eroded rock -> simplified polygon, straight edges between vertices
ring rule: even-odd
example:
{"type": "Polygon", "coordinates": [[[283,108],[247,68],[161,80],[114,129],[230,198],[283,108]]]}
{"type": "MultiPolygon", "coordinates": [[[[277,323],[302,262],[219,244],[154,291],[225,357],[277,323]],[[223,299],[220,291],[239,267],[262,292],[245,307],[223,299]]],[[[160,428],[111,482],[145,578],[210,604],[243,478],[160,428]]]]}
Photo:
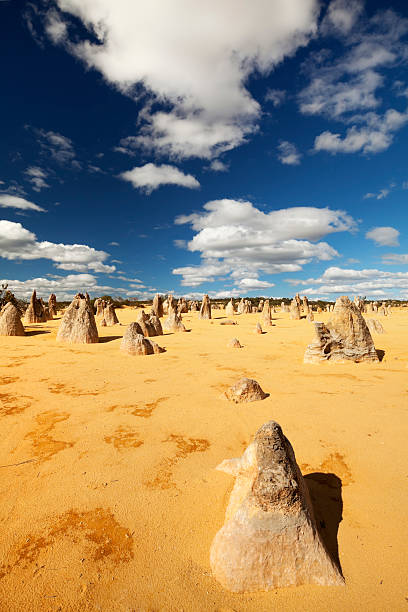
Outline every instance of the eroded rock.
{"type": "Polygon", "coordinates": [[[230,340],[227,345],[228,347],[237,348],[242,348],[242,346],[237,338],[234,338],[230,340]]]}
{"type": "Polygon", "coordinates": [[[92,306],[88,300],[81,294],[77,294],[63,315],[57,334],[57,341],[72,343],[97,343],[99,340],[98,333],[92,306]]]}
{"type": "Polygon", "coordinates": [[[270,420],[259,429],[253,441],[240,458],[223,461],[217,468],[237,478],[226,511],[225,523],[215,536],[211,546],[210,561],[213,574],[223,587],[233,592],[267,591],[275,588],[311,584],[332,586],[344,584],[344,579],[324,546],[317,529],[309,493],[297,464],[292,446],[283,433],[279,423],[270,420]]]}
{"type": "Polygon", "coordinates": [[[25,334],[23,323],[22,324],[20,313],[16,307],[10,301],[0,310],[0,336],[24,336],[25,334]]]}
{"type": "Polygon", "coordinates": [[[127,328],[121,342],[120,350],[131,355],[143,355],[158,354],[164,352],[164,349],[148,338],[144,337],[141,327],[138,322],[132,322],[127,328]]]}
{"type": "Polygon", "coordinates": [[[267,395],[262,389],[257,381],[244,377],[240,379],[225,392],[225,396],[230,400],[236,403],[251,402],[265,399],[267,395]]]}

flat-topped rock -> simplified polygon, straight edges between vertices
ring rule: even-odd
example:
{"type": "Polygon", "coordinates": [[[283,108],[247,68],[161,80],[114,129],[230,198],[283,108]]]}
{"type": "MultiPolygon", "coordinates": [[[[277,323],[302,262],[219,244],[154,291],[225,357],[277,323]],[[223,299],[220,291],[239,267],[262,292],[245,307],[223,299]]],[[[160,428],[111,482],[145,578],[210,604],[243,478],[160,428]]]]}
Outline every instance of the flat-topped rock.
{"type": "Polygon", "coordinates": [[[269,591],[276,588],[309,584],[331,586],[344,584],[344,579],[324,546],[317,529],[309,493],[297,464],[293,449],[278,423],[270,421],[259,429],[251,443],[240,458],[223,461],[217,468],[236,478],[227,509],[224,524],[213,540],[210,552],[210,562],[213,574],[223,587],[233,592],[269,591]]]}

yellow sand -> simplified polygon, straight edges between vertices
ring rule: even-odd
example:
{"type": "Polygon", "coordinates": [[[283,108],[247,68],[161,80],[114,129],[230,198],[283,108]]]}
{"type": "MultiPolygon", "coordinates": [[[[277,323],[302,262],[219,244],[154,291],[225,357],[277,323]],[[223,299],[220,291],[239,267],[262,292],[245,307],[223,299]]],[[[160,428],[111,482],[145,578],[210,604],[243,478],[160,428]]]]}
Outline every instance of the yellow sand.
{"type": "Polygon", "coordinates": [[[312,338],[312,325],[306,321],[290,321],[287,314],[277,314],[274,326],[261,335],[253,334],[258,314],[237,316],[238,326],[220,326],[221,311],[213,311],[213,321],[199,321],[197,312],[182,317],[190,333],[167,334],[155,340],[167,350],[161,355],[129,357],[118,350],[125,326],[137,317],[133,309],[117,310],[121,326],[98,329],[103,341],[95,345],[70,345],[55,343],[58,321],[29,326],[27,337],[0,338],[0,425],[0,611],[58,611],[243,611],[300,610],[305,611],[406,610],[408,605],[407,564],[407,480],[408,308],[397,311],[390,317],[380,318],[388,334],[374,336],[376,347],[385,351],[383,363],[303,365],[303,351],[312,338]],[[335,553],[336,540],[346,587],[300,587],[242,595],[228,593],[212,578],[208,553],[215,533],[221,526],[234,479],[214,469],[225,458],[240,456],[259,426],[271,418],[279,422],[292,444],[304,475],[314,473],[308,480],[327,542],[335,553]],[[242,376],[254,377],[270,396],[263,401],[238,406],[222,398],[222,391],[242,376]],[[236,335],[244,348],[228,348],[226,343],[236,335]]]}

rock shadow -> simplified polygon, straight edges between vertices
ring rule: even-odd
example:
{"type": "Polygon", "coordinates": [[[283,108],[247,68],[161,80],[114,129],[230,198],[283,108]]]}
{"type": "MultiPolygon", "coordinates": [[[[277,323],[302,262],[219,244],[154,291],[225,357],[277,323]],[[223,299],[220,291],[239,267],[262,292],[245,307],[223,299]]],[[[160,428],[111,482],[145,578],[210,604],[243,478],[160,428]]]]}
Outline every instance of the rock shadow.
{"type": "Polygon", "coordinates": [[[32,330],[30,331],[25,331],[25,335],[28,336],[33,336],[43,334],[48,334],[52,332],[49,330],[32,330]]]}
{"type": "Polygon", "coordinates": [[[99,343],[105,343],[119,339],[123,338],[121,337],[123,336],[107,336],[103,337],[99,337],[99,343]]]}
{"type": "Polygon", "coordinates": [[[312,502],[316,520],[317,527],[320,535],[329,553],[342,574],[338,548],[338,533],[339,525],[342,520],[343,501],[342,500],[342,481],[339,477],[332,473],[313,472],[304,476],[304,480],[308,488],[312,502]]]}
{"type": "Polygon", "coordinates": [[[376,349],[376,351],[378,358],[380,362],[384,359],[385,353],[385,351],[380,349],[376,349]]]}

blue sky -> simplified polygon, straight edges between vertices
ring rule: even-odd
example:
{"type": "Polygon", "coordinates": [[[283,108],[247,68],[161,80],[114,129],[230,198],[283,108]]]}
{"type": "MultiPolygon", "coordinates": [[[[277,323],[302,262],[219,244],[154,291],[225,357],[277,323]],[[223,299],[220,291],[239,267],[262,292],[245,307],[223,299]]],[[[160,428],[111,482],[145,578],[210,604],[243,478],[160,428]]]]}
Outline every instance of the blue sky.
{"type": "Polygon", "coordinates": [[[406,207],[408,192],[408,6],[403,1],[299,0],[210,0],[206,3],[118,0],[52,0],[32,3],[15,0],[0,2],[1,94],[0,187],[0,276],[18,296],[28,297],[34,288],[45,297],[53,290],[59,299],[68,299],[77,291],[145,298],[158,291],[190,296],[290,296],[298,291],[312,298],[334,298],[341,294],[408,298],[408,218],[406,207]]]}

